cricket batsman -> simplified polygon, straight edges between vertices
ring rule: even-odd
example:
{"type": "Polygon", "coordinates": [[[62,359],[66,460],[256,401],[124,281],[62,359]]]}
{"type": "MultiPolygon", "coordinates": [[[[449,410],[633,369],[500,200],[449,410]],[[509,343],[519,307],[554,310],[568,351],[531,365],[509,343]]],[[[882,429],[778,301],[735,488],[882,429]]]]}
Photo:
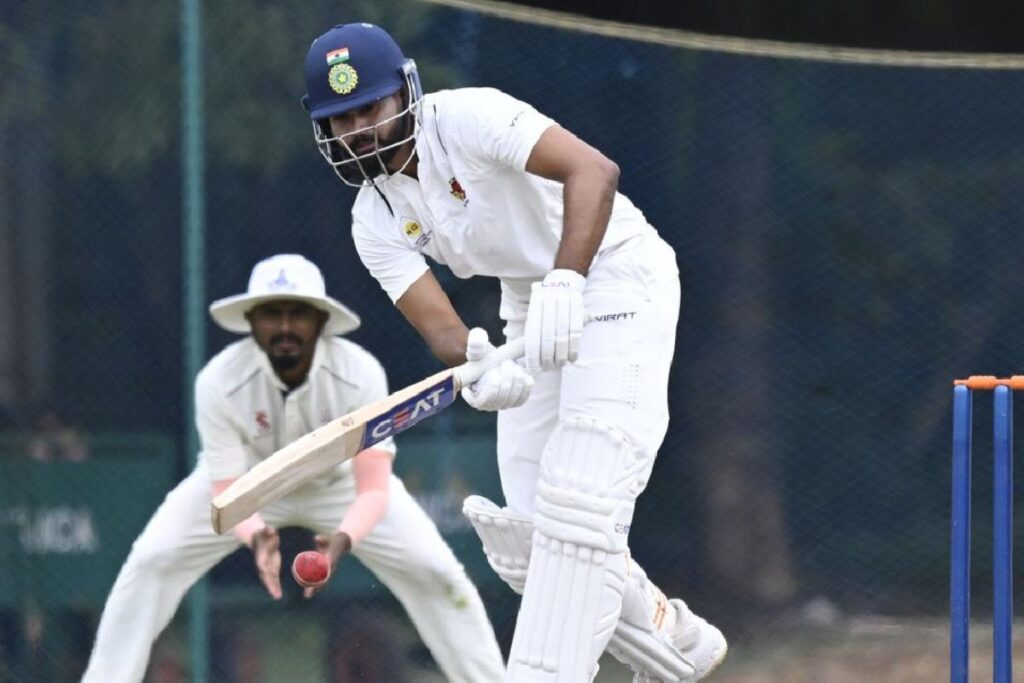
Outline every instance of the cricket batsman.
{"type": "Polygon", "coordinates": [[[384,29],[364,22],[335,26],[314,40],[305,59],[306,104],[319,150],[343,183],[360,188],[352,209],[352,236],[362,262],[439,359],[451,366],[486,357],[494,348],[483,329],[468,330],[429,268],[427,258],[447,266],[457,277],[488,276],[500,279],[505,338],[525,340],[525,361],[501,363],[462,393],[477,410],[498,411],[497,454],[506,508],[479,497],[468,497],[463,508],[480,535],[491,566],[522,598],[505,679],[519,683],[582,683],[594,679],[599,657],[606,649],[632,669],[638,682],[691,682],[704,677],[723,660],[728,646],[721,632],[694,613],[681,599],[667,599],[629,555],[628,542],[635,501],[646,485],[668,425],[668,383],[680,303],[680,281],[674,252],[618,188],[618,167],[604,155],[526,103],[492,88],[467,88],[422,94],[416,67],[384,29]]]}

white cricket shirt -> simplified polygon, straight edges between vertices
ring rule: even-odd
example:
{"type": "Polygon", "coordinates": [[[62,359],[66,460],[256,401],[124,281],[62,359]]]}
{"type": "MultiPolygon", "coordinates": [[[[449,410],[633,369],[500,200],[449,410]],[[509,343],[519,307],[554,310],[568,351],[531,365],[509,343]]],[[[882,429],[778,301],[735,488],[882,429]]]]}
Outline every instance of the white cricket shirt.
{"type": "MultiPolygon", "coordinates": [[[[425,256],[449,267],[460,279],[478,275],[498,277],[502,282],[503,305],[524,305],[529,299],[531,283],[541,279],[552,269],[562,230],[563,203],[562,184],[525,172],[527,159],[543,131],[556,123],[521,101],[492,88],[468,88],[430,93],[423,98],[416,144],[418,180],[400,174],[378,183],[378,189],[361,187],[352,210],[354,242],[363,263],[395,302],[428,267],[425,256]]],[[[653,229],[639,210],[624,196],[617,192],[608,229],[598,253],[653,229]]]]}
{"type": "MultiPolygon", "coordinates": [[[[201,447],[200,459],[206,462],[213,481],[236,478],[283,446],[336,418],[388,395],[386,375],[377,359],[357,344],[339,337],[319,338],[310,372],[304,384],[290,391],[274,372],[267,357],[250,336],[228,346],[208,362],[195,381],[196,421],[201,447]]],[[[352,464],[349,459],[330,475],[351,474],[352,464]]],[[[395,453],[393,441],[389,438],[373,447],[395,453]]]]}

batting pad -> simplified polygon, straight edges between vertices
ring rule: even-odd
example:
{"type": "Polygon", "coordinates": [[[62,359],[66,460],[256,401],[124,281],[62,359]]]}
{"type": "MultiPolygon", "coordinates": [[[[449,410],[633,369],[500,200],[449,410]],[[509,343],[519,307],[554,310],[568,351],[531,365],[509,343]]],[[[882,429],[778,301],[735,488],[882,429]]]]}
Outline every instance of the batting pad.
{"type": "Polygon", "coordinates": [[[596,664],[618,622],[627,574],[627,536],[635,499],[641,489],[640,478],[644,463],[626,436],[613,426],[587,417],[574,417],[560,422],[547,442],[542,456],[534,521],[535,526],[526,585],[509,660],[509,678],[513,680],[573,683],[591,680],[596,673],[596,664]]]}
{"type": "Polygon", "coordinates": [[[533,524],[530,519],[515,514],[504,508],[499,507],[483,496],[475,495],[465,498],[463,512],[481,539],[484,552],[490,566],[517,594],[522,594],[525,586],[533,536],[533,524]]]}
{"type": "MultiPolygon", "coordinates": [[[[637,680],[676,683],[692,680],[695,674],[694,667],[671,642],[667,634],[675,615],[662,591],[648,578],[643,568],[629,558],[620,617],[606,650],[638,676],[637,680]]],[[[533,521],[497,505],[483,496],[473,495],[464,500],[463,511],[480,537],[485,555],[492,569],[518,594],[522,594],[526,579],[533,532],[533,521]]]]}

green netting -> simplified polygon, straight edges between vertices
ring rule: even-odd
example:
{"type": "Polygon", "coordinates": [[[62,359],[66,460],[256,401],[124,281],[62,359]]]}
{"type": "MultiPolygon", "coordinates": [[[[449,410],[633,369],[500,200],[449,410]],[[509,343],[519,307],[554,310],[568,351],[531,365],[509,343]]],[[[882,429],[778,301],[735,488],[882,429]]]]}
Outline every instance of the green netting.
{"type": "MultiPolygon", "coordinates": [[[[240,292],[255,261],[274,252],[301,252],[323,267],[331,291],[368,321],[353,337],[380,357],[397,389],[439,366],[358,262],[348,232],[351,195],[322,164],[301,106],[303,57],[311,39],[334,23],[358,19],[382,23],[418,62],[425,89],[491,84],[532,103],[619,162],[622,188],[678,251],[685,298],[673,371],[671,428],[633,527],[632,550],[668,593],[683,595],[737,639],[733,657],[744,663],[744,644],[800,625],[821,628],[872,616],[941,624],[947,609],[950,380],[958,375],[1021,373],[1019,308],[1024,292],[1017,259],[1024,246],[1021,70],[1011,68],[893,65],[699,49],[514,21],[482,13],[397,0],[338,3],[224,0],[203,7],[207,293],[211,299],[240,292]]],[[[181,114],[179,2],[69,1],[7,4],[0,11],[0,414],[2,472],[25,472],[33,430],[52,430],[53,414],[76,430],[91,451],[84,463],[32,464],[33,478],[74,494],[66,505],[122,515],[116,547],[125,549],[168,487],[187,472],[184,448],[181,114]],[[114,495],[125,499],[120,514],[102,506],[114,495]],[[137,459],[140,467],[109,468],[121,458],[137,459]],[[165,473],[154,493],[145,472],[165,473]]],[[[390,595],[356,567],[314,606],[290,592],[283,605],[265,601],[247,555],[239,552],[213,571],[210,595],[215,681],[244,680],[236,663],[257,652],[267,680],[329,680],[327,651],[363,614],[382,620],[411,681],[431,670],[428,656],[390,595]],[[294,652],[309,669],[295,672],[294,652]]],[[[95,581],[112,579],[122,556],[93,567],[84,549],[77,570],[46,588],[19,580],[19,572],[56,571],[16,530],[61,503],[9,486],[0,500],[0,517],[9,538],[0,572],[0,681],[72,680],[88,651],[102,598],[95,581]]],[[[504,646],[508,644],[518,600],[493,577],[457,508],[465,492],[498,493],[490,420],[461,405],[411,434],[399,466],[478,581],[504,646]]],[[[988,612],[990,403],[978,399],[976,422],[976,608],[988,612]]],[[[458,280],[437,271],[466,320],[498,332],[496,282],[458,280]]],[[[190,666],[185,608],[156,647],[153,666],[190,666]]],[[[207,358],[232,338],[209,324],[207,358]]],[[[295,530],[285,552],[301,549],[309,538],[295,530]]],[[[609,662],[601,680],[616,680],[622,669],[609,662]]],[[[726,667],[721,680],[748,680],[726,667]]]]}

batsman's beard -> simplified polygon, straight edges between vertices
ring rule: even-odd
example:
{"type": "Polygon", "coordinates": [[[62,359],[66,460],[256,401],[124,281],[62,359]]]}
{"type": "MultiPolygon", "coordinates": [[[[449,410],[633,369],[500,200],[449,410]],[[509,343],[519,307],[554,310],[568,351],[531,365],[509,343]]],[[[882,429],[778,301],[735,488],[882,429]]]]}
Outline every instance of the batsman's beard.
{"type": "Polygon", "coordinates": [[[412,113],[407,113],[402,119],[401,124],[391,136],[384,138],[367,139],[362,137],[354,139],[347,147],[336,142],[332,144],[334,156],[340,161],[336,167],[338,172],[346,181],[359,184],[367,180],[371,180],[381,175],[392,175],[388,168],[396,155],[403,145],[398,144],[409,138],[413,123],[412,113]],[[364,155],[355,155],[350,150],[366,142],[375,142],[375,150],[364,155]]]}

